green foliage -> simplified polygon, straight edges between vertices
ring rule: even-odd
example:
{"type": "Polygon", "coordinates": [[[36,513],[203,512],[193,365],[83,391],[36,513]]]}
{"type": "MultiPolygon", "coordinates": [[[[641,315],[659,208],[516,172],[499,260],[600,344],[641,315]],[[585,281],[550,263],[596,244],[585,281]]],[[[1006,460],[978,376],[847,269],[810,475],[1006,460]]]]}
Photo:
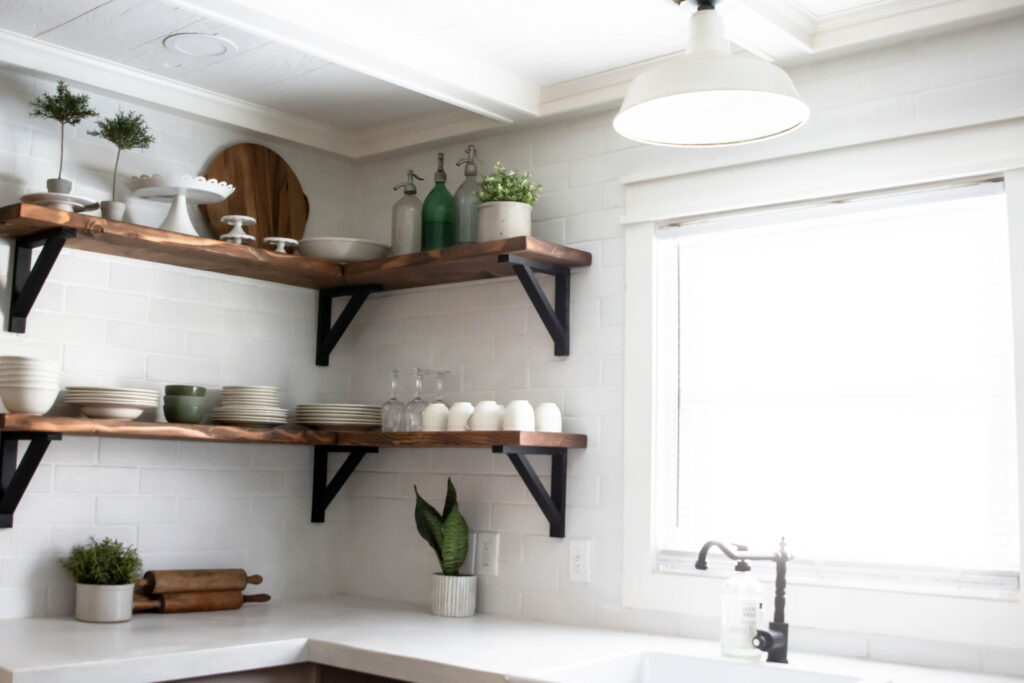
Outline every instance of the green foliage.
{"type": "Polygon", "coordinates": [[[77,583],[104,585],[122,585],[134,582],[139,576],[142,564],[134,546],[126,545],[108,537],[99,542],[94,537],[90,537],[88,544],[74,546],[67,558],[61,561],[62,567],[68,571],[77,583]]]}
{"type": "Polygon", "coordinates": [[[418,532],[429,544],[437,556],[443,573],[450,576],[457,575],[466,557],[468,549],[468,525],[459,511],[455,487],[449,477],[447,487],[447,494],[442,514],[420,496],[415,485],[416,502],[414,515],[418,532]]]}
{"type": "Polygon", "coordinates": [[[150,134],[149,129],[142,115],[133,111],[126,112],[120,111],[114,116],[103,119],[97,125],[98,130],[88,131],[88,135],[100,137],[112,143],[120,150],[143,149],[148,148],[156,139],[150,134]]]}
{"type": "Polygon", "coordinates": [[[86,94],[72,94],[65,82],[62,80],[57,83],[57,91],[55,95],[45,93],[34,99],[31,103],[30,116],[51,119],[57,121],[63,125],[76,125],[87,118],[96,116],[99,114],[89,106],[90,97],[86,94]]]}
{"type": "Polygon", "coordinates": [[[520,202],[534,205],[538,199],[542,186],[531,182],[529,172],[522,173],[506,170],[499,161],[491,173],[483,177],[480,183],[481,188],[476,195],[481,203],[496,201],[509,201],[520,202]]]}

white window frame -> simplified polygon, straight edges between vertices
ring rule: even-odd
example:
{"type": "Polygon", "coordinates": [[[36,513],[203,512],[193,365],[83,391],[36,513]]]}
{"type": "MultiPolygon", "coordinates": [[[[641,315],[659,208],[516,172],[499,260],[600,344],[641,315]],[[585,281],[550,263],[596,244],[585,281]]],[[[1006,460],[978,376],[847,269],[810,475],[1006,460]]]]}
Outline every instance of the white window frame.
{"type": "MultiPolygon", "coordinates": [[[[728,565],[719,572],[674,573],[659,570],[654,539],[654,383],[656,354],[651,353],[654,344],[655,234],[658,227],[697,217],[936,184],[940,185],[971,178],[1003,177],[1008,207],[1018,424],[1024,426],[1024,152],[1024,119],[996,123],[673,176],[626,179],[625,279],[625,386],[623,500],[623,606],[684,613],[710,624],[718,620],[721,582],[728,565]]],[[[993,600],[980,596],[937,595],[918,586],[912,589],[875,590],[854,582],[842,587],[809,581],[790,586],[787,616],[795,626],[855,633],[880,634],[987,646],[1021,648],[1024,629],[1024,606],[1019,592],[993,600]]],[[[1024,492],[1024,438],[1018,440],[1019,486],[1024,492]]],[[[1024,499],[1021,495],[1021,517],[1024,521],[1024,499]]]]}

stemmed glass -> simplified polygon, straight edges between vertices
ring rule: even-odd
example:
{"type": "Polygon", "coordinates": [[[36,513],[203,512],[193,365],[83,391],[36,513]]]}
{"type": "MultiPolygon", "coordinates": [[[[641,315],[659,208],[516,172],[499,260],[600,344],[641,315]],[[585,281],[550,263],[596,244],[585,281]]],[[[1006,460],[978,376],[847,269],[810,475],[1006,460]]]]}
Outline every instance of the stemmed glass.
{"type": "Polygon", "coordinates": [[[423,380],[427,371],[422,368],[415,368],[415,394],[413,398],[405,407],[403,423],[403,431],[409,431],[411,432],[422,431],[422,414],[428,403],[422,398],[423,380]]]}
{"type": "Polygon", "coordinates": [[[445,379],[451,372],[444,370],[434,371],[436,396],[431,403],[439,403],[444,405],[447,407],[451,406],[443,399],[443,394],[445,379]]]}
{"type": "Polygon", "coordinates": [[[396,432],[402,430],[405,406],[397,397],[399,382],[399,370],[393,369],[391,372],[391,396],[382,406],[382,431],[389,432],[396,432]]]}

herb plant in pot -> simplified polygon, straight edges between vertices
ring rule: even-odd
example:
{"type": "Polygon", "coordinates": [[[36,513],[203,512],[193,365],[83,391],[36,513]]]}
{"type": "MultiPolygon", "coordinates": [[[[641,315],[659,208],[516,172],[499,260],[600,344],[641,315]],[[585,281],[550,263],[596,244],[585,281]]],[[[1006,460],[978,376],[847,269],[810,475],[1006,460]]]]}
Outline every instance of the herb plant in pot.
{"type": "Polygon", "coordinates": [[[123,219],[126,207],[124,202],[117,201],[116,197],[118,168],[121,152],[127,150],[149,148],[156,138],[150,134],[149,129],[142,115],[133,111],[119,111],[115,116],[104,119],[99,122],[96,130],[87,132],[89,135],[103,138],[117,147],[113,173],[112,194],[111,200],[101,202],[101,212],[104,218],[119,221],[123,219]]]}
{"type": "Polygon", "coordinates": [[[499,161],[493,171],[482,179],[477,197],[480,203],[478,210],[478,242],[484,242],[520,236],[529,236],[531,232],[532,208],[538,199],[542,187],[530,180],[531,174],[506,170],[499,161]]]}
{"type": "Polygon", "coordinates": [[[87,544],[73,546],[67,558],[61,561],[62,566],[70,573],[76,582],[76,619],[87,622],[108,623],[128,621],[132,618],[134,582],[139,577],[142,564],[135,548],[108,537],[99,542],[92,536],[87,544]]]}
{"type": "Polygon", "coordinates": [[[465,560],[468,549],[468,525],[459,511],[455,487],[449,478],[447,486],[447,494],[442,514],[420,496],[414,485],[416,495],[415,520],[418,532],[428,543],[437,555],[442,571],[433,575],[431,609],[434,615],[450,617],[467,617],[475,615],[476,603],[477,577],[460,575],[459,570],[465,560]]]}
{"type": "Polygon", "coordinates": [[[60,145],[60,158],[58,176],[47,180],[47,191],[53,193],[70,194],[72,187],[72,181],[62,178],[65,130],[66,126],[76,126],[87,118],[98,116],[97,112],[90,107],[88,94],[73,94],[62,79],[58,82],[55,94],[44,93],[31,101],[30,116],[54,120],[61,124],[60,145]]]}

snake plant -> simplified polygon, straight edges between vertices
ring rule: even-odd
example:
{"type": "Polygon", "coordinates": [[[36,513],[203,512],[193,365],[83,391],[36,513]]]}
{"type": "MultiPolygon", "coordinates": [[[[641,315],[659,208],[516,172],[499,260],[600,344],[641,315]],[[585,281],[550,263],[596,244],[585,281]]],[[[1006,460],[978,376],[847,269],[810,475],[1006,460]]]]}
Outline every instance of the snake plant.
{"type": "Polygon", "coordinates": [[[421,497],[414,484],[414,491],[416,495],[415,520],[418,531],[436,553],[443,574],[451,576],[458,575],[460,568],[464,562],[468,551],[468,525],[458,509],[456,489],[449,477],[447,485],[447,494],[442,514],[421,497]]]}

